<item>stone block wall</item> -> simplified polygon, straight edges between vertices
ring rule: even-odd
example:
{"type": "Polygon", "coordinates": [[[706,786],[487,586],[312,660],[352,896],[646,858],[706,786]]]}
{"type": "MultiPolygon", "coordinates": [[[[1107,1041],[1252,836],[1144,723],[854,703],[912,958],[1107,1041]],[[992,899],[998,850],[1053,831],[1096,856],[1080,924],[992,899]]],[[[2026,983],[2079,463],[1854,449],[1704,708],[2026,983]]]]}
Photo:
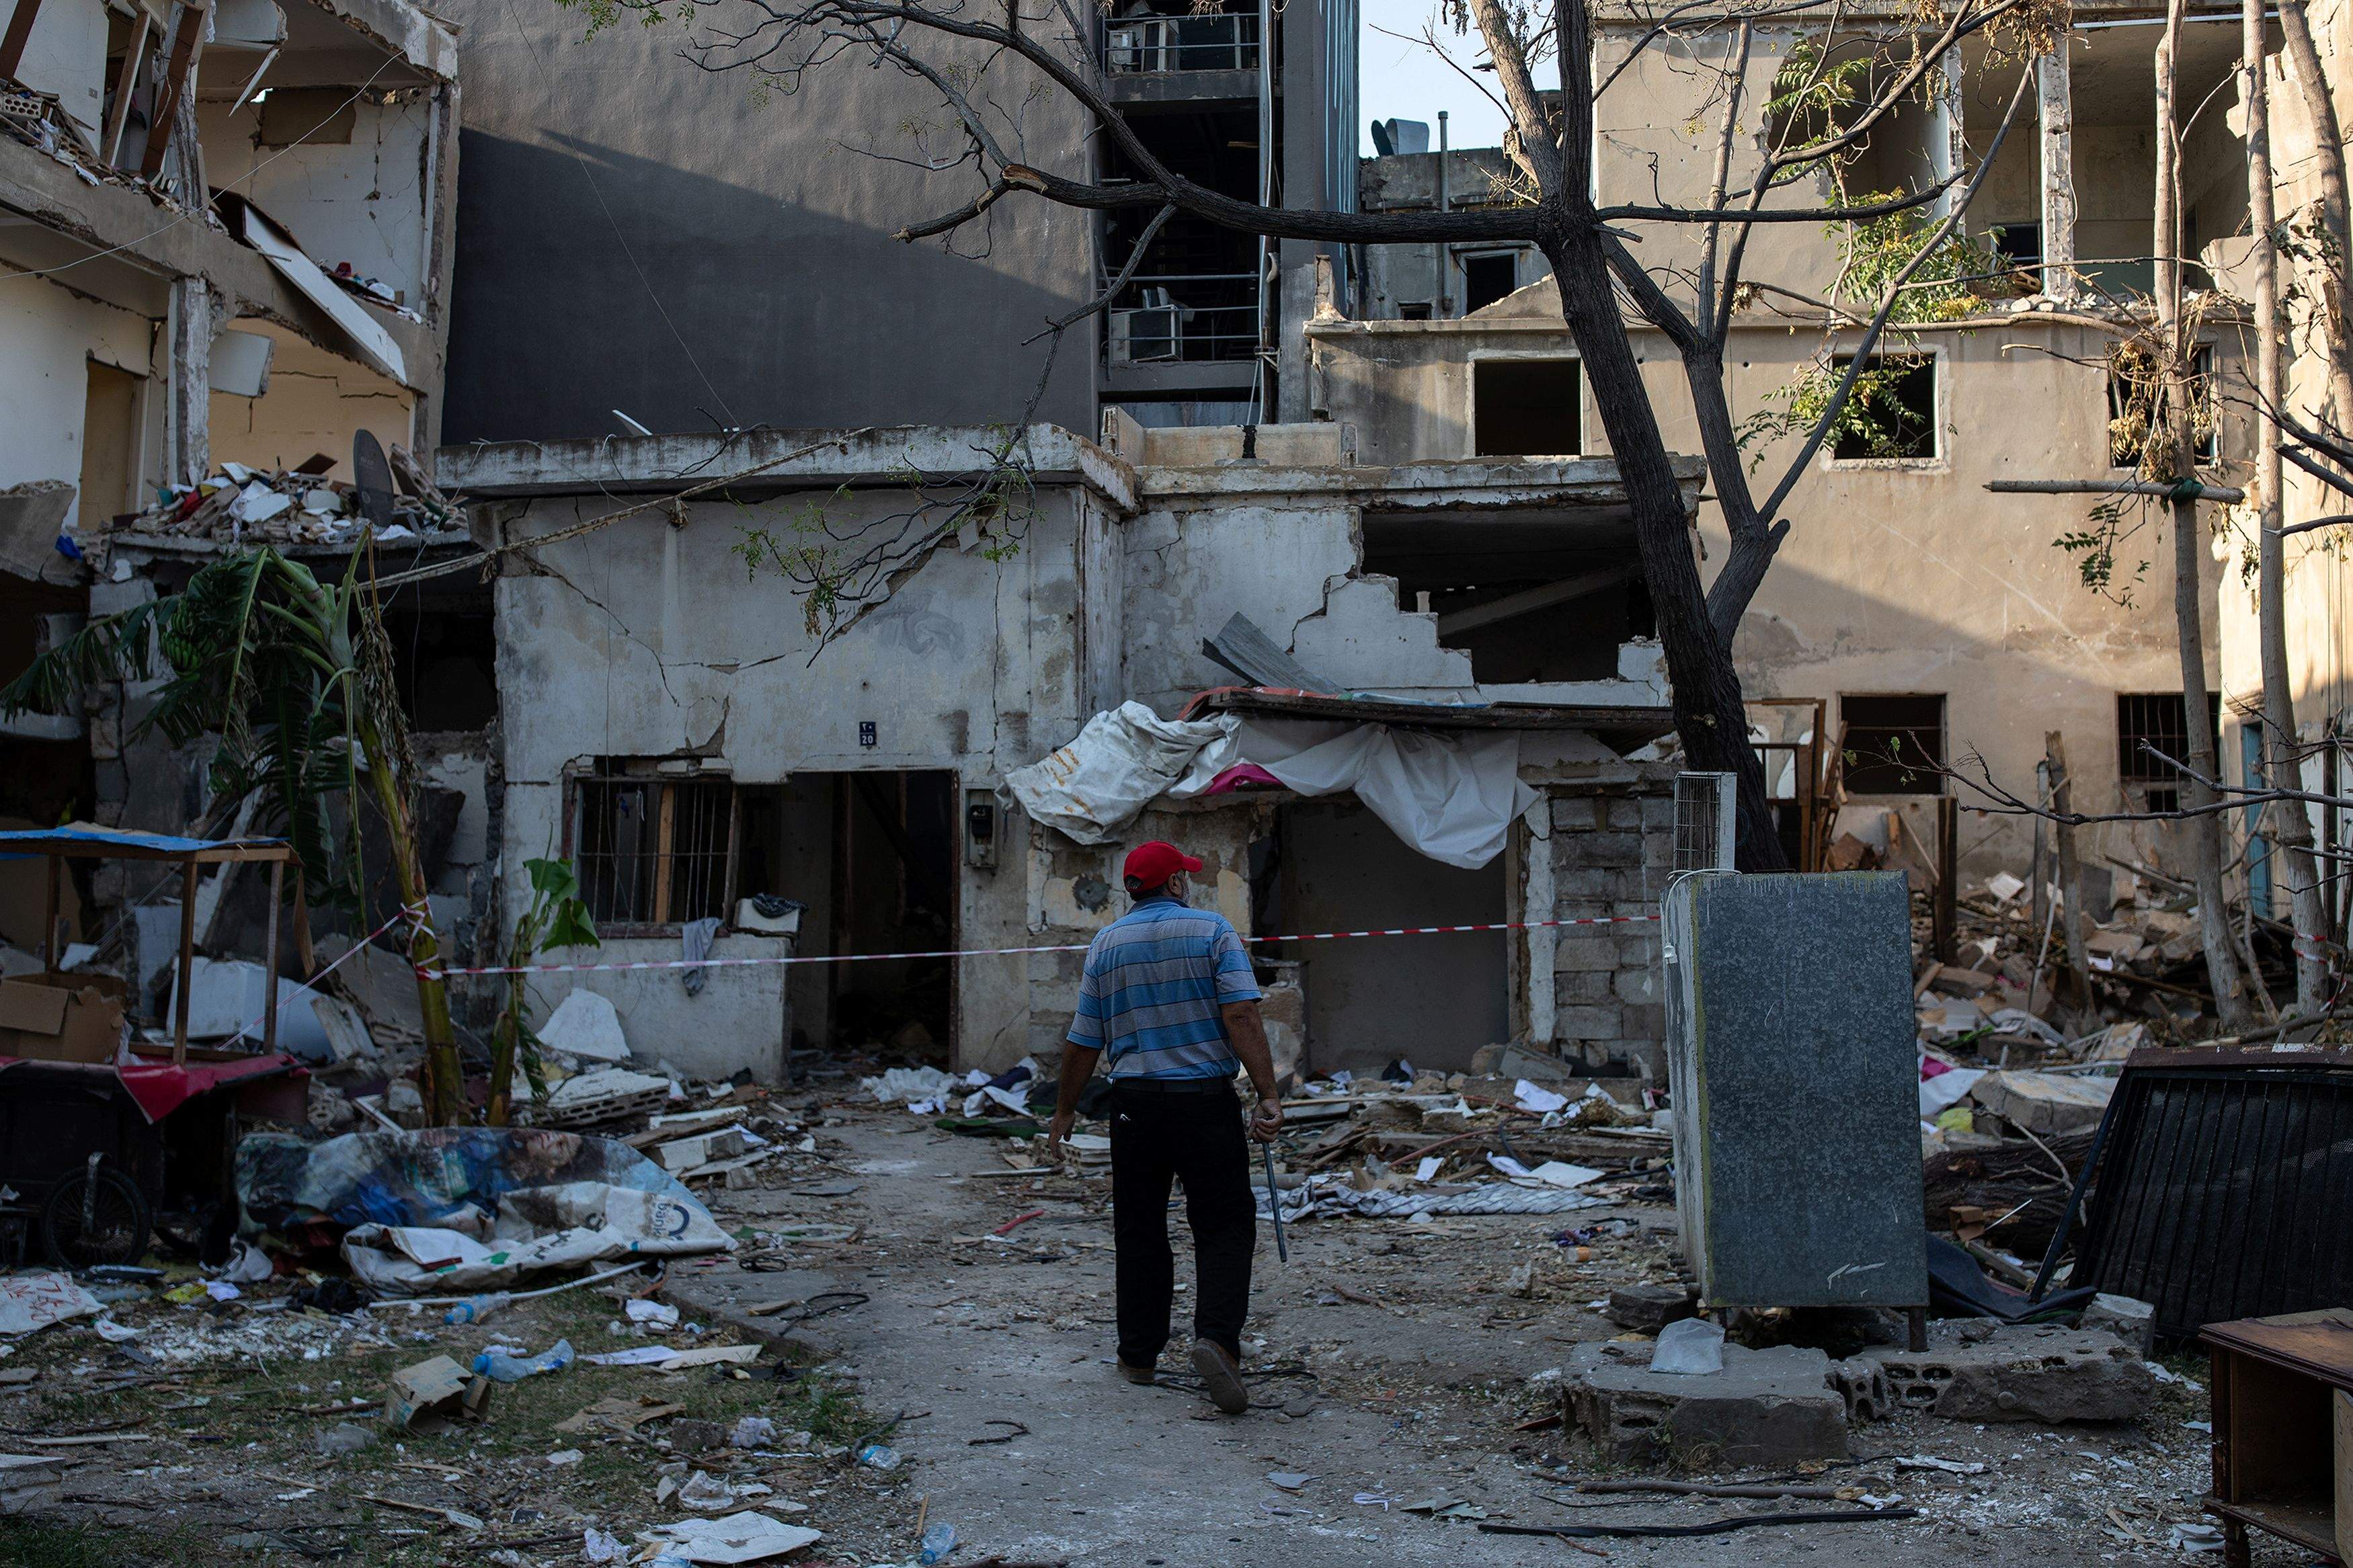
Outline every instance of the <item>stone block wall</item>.
{"type": "MultiPolygon", "coordinates": [[[[1559,929],[1552,952],[1552,1040],[1556,1051],[1587,1069],[1632,1071],[1645,1068],[1663,1079],[1663,1009],[1658,988],[1658,925],[1647,922],[1559,929]]],[[[1555,790],[1549,803],[1553,919],[1625,917],[1657,914],[1672,866],[1673,805],[1672,795],[1645,785],[1576,792],[1555,790]]]]}

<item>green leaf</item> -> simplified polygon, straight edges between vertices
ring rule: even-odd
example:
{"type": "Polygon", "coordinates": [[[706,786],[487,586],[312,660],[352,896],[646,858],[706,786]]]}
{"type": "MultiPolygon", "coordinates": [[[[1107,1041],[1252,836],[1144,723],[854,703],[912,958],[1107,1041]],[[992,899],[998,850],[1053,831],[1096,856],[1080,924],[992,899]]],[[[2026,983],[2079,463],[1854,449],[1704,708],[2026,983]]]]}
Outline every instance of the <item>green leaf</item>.
{"type": "Polygon", "coordinates": [[[578,889],[577,877],[569,862],[553,858],[533,858],[525,862],[530,882],[535,893],[548,898],[561,900],[575,897],[578,889]]]}
{"type": "Polygon", "coordinates": [[[575,899],[566,899],[557,902],[553,910],[543,947],[551,948],[600,945],[600,940],[586,905],[575,899]]]}

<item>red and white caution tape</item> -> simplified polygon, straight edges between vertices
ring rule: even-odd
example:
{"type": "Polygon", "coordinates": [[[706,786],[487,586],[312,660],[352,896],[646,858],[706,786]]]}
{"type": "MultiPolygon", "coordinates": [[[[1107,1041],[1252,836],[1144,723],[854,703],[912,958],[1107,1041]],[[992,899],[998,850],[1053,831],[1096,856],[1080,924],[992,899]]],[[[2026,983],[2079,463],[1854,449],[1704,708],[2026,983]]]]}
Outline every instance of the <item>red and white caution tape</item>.
{"type": "MultiPolygon", "coordinates": [[[[418,970],[427,978],[530,973],[563,973],[828,963],[1013,955],[1086,952],[1089,942],[989,949],[861,953],[728,957],[512,966],[449,967],[418,970]]],[[[1621,923],[1655,923],[1660,918],[1656,913],[1528,921],[1425,926],[1244,937],[1243,942],[1257,944],[1362,938],[1519,931],[1621,923]]]]}

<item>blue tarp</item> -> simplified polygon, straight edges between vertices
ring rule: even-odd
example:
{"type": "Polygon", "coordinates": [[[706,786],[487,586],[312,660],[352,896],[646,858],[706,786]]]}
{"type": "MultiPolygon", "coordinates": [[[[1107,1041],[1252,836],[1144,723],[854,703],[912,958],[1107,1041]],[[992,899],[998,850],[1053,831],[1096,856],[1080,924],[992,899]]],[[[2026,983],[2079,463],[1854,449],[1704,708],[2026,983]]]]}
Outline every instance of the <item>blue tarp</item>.
{"type": "Polygon", "coordinates": [[[213,840],[128,830],[111,829],[89,824],[75,824],[58,828],[0,831],[0,858],[22,858],[26,856],[8,851],[40,852],[70,851],[87,847],[93,854],[111,849],[131,849],[160,854],[183,855],[211,849],[283,844],[285,840],[274,838],[213,840]]]}

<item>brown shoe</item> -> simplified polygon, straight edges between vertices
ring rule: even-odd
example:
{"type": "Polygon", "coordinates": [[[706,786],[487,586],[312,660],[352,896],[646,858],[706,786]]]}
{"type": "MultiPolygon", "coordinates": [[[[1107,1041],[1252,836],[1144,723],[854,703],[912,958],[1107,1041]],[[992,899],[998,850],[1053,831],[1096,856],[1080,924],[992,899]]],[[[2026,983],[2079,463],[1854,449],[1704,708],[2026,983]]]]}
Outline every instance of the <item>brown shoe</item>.
{"type": "Polygon", "coordinates": [[[1191,1354],[1192,1364],[1203,1381],[1205,1390],[1218,1409],[1226,1415],[1240,1415],[1249,1408],[1249,1395],[1241,1379],[1240,1367],[1232,1356],[1214,1342],[1199,1341],[1194,1344],[1191,1354]]]}
{"type": "Polygon", "coordinates": [[[1134,1366],[1119,1360],[1116,1364],[1119,1374],[1127,1382],[1140,1385],[1151,1385],[1155,1383],[1156,1372],[1153,1366],[1134,1366]]]}

